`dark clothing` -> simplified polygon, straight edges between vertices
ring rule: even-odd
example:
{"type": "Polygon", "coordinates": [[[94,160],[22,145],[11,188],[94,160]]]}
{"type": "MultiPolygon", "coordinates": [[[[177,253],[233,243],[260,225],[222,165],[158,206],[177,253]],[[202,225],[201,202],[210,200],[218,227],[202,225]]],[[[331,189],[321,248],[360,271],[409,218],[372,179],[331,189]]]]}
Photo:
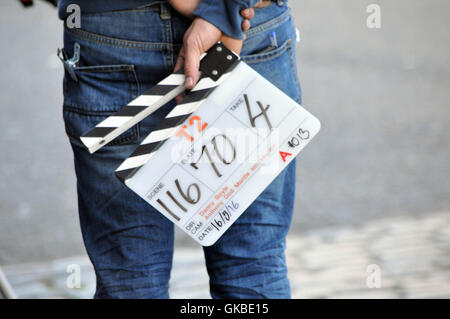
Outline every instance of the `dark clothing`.
{"type": "MultiPolygon", "coordinates": [[[[199,6],[194,13],[196,15],[212,23],[228,36],[240,39],[244,36],[241,28],[242,18],[239,13],[241,9],[253,7],[259,0],[202,0],[199,6]]],[[[67,6],[71,4],[75,4],[79,6],[82,13],[95,13],[138,8],[153,4],[168,1],[154,0],[115,0],[111,1],[91,0],[59,0],[58,5],[58,12],[61,19],[66,18],[71,12],[66,10],[67,6]]]]}

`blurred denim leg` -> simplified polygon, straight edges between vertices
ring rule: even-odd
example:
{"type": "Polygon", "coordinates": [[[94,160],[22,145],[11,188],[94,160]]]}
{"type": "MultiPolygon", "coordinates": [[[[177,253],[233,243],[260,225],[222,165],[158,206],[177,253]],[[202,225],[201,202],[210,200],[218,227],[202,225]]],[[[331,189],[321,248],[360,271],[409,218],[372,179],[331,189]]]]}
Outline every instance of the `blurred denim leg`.
{"type": "Polygon", "coordinates": [[[108,145],[91,155],[79,142],[79,137],[97,124],[172,72],[176,52],[181,48],[173,43],[174,33],[180,38],[184,32],[172,30],[172,22],[185,31],[189,22],[180,18],[161,17],[159,4],[144,9],[86,14],[82,16],[82,29],[65,29],[64,44],[66,54],[70,59],[76,42],[80,47],[80,61],[73,69],[77,82],[66,72],[64,80],[64,117],[66,129],[73,148],[77,179],[80,222],[85,246],[96,271],[97,279],[96,298],[167,298],[173,251],[174,237],[173,224],[115,178],[114,172],[124,159],[129,156],[146,135],[161,121],[170,106],[166,106],[124,133],[108,145]]]}
{"type": "Polygon", "coordinates": [[[285,239],[291,222],[294,197],[295,169],[295,162],[288,167],[240,217],[214,245],[204,249],[210,281],[211,294],[213,298],[290,298],[290,288],[287,276],[287,268],[285,258],[285,239]]]}
{"type": "MultiPolygon", "coordinates": [[[[291,223],[293,211],[295,191],[295,161],[288,166],[226,232],[215,245],[204,249],[208,272],[210,277],[210,290],[213,298],[290,298],[290,287],[287,275],[287,268],[285,258],[285,239],[291,223]]],[[[295,61],[295,30],[289,10],[286,5],[278,6],[273,5],[267,8],[257,10],[242,51],[242,58],[253,68],[296,101],[301,102],[301,93],[295,61]]]]}

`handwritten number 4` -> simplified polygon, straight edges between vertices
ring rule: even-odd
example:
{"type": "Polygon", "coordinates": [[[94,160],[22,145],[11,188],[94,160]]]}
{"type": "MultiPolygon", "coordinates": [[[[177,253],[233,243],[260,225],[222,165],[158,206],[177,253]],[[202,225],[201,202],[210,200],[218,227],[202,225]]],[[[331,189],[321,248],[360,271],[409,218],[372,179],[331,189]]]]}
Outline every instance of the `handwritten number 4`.
{"type": "Polygon", "coordinates": [[[255,123],[256,119],[262,115],[264,118],[270,130],[272,130],[272,126],[268,116],[267,111],[270,107],[270,105],[267,105],[267,107],[264,107],[262,103],[259,101],[257,101],[257,105],[259,106],[261,113],[253,117],[249,101],[247,94],[244,94],[244,98],[250,122],[252,126],[252,127],[256,127],[255,123]]]}

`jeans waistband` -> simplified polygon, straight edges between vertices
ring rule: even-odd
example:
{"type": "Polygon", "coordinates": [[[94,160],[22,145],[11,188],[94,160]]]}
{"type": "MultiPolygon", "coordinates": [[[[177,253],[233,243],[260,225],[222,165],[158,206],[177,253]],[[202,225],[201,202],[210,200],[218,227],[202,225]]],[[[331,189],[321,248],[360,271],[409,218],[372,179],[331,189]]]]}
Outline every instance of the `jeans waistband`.
{"type": "MultiPolygon", "coordinates": [[[[89,0],[59,0],[58,7],[58,15],[60,19],[66,19],[71,13],[73,9],[67,6],[74,5],[79,7],[81,14],[85,14],[100,13],[116,11],[127,10],[133,10],[151,7],[157,9],[156,6],[160,6],[165,7],[169,6],[168,0],[138,0],[116,1],[111,1],[107,3],[107,8],[105,8],[105,4],[104,2],[89,0]]],[[[268,0],[272,3],[276,3],[278,6],[284,6],[287,2],[287,0],[268,0]]]]}
{"type": "MultiPolygon", "coordinates": [[[[82,20],[81,28],[65,28],[65,39],[74,42],[78,42],[83,39],[92,43],[102,43],[107,45],[148,50],[173,50],[181,45],[184,32],[190,25],[190,20],[174,13],[168,6],[168,2],[158,2],[140,8],[125,10],[103,12],[99,13],[87,13],[82,20]]],[[[251,37],[288,19],[290,14],[285,2],[282,6],[274,5],[257,10],[252,22],[252,28],[246,32],[247,37],[251,37]]],[[[71,42],[68,48],[67,46],[68,54],[72,50],[73,44],[71,42]]]]}

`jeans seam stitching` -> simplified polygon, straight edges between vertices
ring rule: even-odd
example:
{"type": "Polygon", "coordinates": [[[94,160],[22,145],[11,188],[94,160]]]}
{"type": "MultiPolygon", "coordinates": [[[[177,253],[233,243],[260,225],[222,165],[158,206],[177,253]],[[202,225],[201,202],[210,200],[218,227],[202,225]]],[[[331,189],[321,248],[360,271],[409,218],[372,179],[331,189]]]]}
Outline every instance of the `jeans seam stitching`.
{"type": "MultiPolygon", "coordinates": [[[[166,41],[172,45],[173,45],[172,28],[172,27],[171,23],[172,19],[166,19],[164,25],[166,41]]],[[[170,70],[173,59],[173,50],[170,50],[165,52],[165,61],[167,69],[170,70]]]]}
{"type": "Polygon", "coordinates": [[[127,9],[116,10],[112,11],[102,12],[88,12],[83,14],[83,16],[99,16],[111,14],[119,14],[133,12],[146,12],[144,13],[150,12],[159,11],[159,8],[155,6],[158,5],[162,2],[158,2],[151,4],[141,8],[127,9]]]}
{"type": "Polygon", "coordinates": [[[96,117],[103,116],[111,115],[118,111],[111,110],[107,110],[101,111],[103,110],[93,111],[87,111],[82,107],[78,105],[71,105],[63,103],[63,109],[66,111],[86,116],[96,117]]]}
{"type": "Polygon", "coordinates": [[[258,57],[256,56],[252,57],[251,55],[247,56],[243,56],[242,58],[245,62],[252,63],[256,63],[268,61],[278,57],[288,50],[292,46],[291,44],[291,40],[289,39],[285,41],[285,43],[275,52],[270,52],[265,55],[262,57],[258,57]]]}
{"type": "Polygon", "coordinates": [[[75,71],[86,73],[100,73],[121,72],[130,72],[134,71],[134,65],[132,64],[117,64],[119,65],[103,66],[101,65],[97,66],[97,65],[93,66],[79,67],[74,68],[75,71]]]}
{"type": "Polygon", "coordinates": [[[265,31],[278,26],[285,22],[289,18],[290,14],[290,10],[288,7],[288,9],[277,17],[274,18],[264,23],[253,28],[251,28],[246,32],[245,33],[247,37],[247,39],[265,31]]]}
{"type": "Polygon", "coordinates": [[[137,49],[152,50],[165,50],[174,51],[179,45],[181,48],[181,45],[159,42],[150,42],[134,41],[126,40],[99,35],[84,30],[78,29],[71,29],[65,28],[66,31],[76,37],[89,41],[96,43],[107,44],[118,47],[137,49]]]}
{"type": "MultiPolygon", "coordinates": [[[[113,146],[122,145],[122,144],[136,140],[139,136],[138,132],[136,132],[136,125],[132,131],[131,135],[118,139],[116,139],[112,141],[105,145],[105,147],[109,146],[113,146]]],[[[72,134],[66,129],[65,132],[67,136],[71,139],[76,141],[82,143],[80,137],[78,137],[72,134]]]]}
{"type": "MultiPolygon", "coordinates": [[[[129,101],[133,100],[134,99],[133,88],[134,87],[133,83],[132,74],[135,75],[135,69],[133,65],[131,72],[127,72],[128,81],[130,90],[129,101]]],[[[134,135],[136,135],[136,138],[139,138],[139,123],[137,123],[134,127],[134,135]]],[[[136,75],[135,77],[134,75],[134,82],[138,87],[137,79],[136,75]]],[[[127,105],[129,103],[128,101],[127,105]]],[[[112,143],[111,141],[110,143],[112,143]]]]}
{"type": "MultiPolygon", "coordinates": [[[[297,71],[294,51],[292,46],[290,46],[289,50],[290,62],[291,66],[291,70],[292,70],[297,93],[299,99],[301,99],[301,88],[298,76],[298,72],[297,71]]],[[[299,101],[296,102],[300,102],[300,100],[299,101]]]]}

